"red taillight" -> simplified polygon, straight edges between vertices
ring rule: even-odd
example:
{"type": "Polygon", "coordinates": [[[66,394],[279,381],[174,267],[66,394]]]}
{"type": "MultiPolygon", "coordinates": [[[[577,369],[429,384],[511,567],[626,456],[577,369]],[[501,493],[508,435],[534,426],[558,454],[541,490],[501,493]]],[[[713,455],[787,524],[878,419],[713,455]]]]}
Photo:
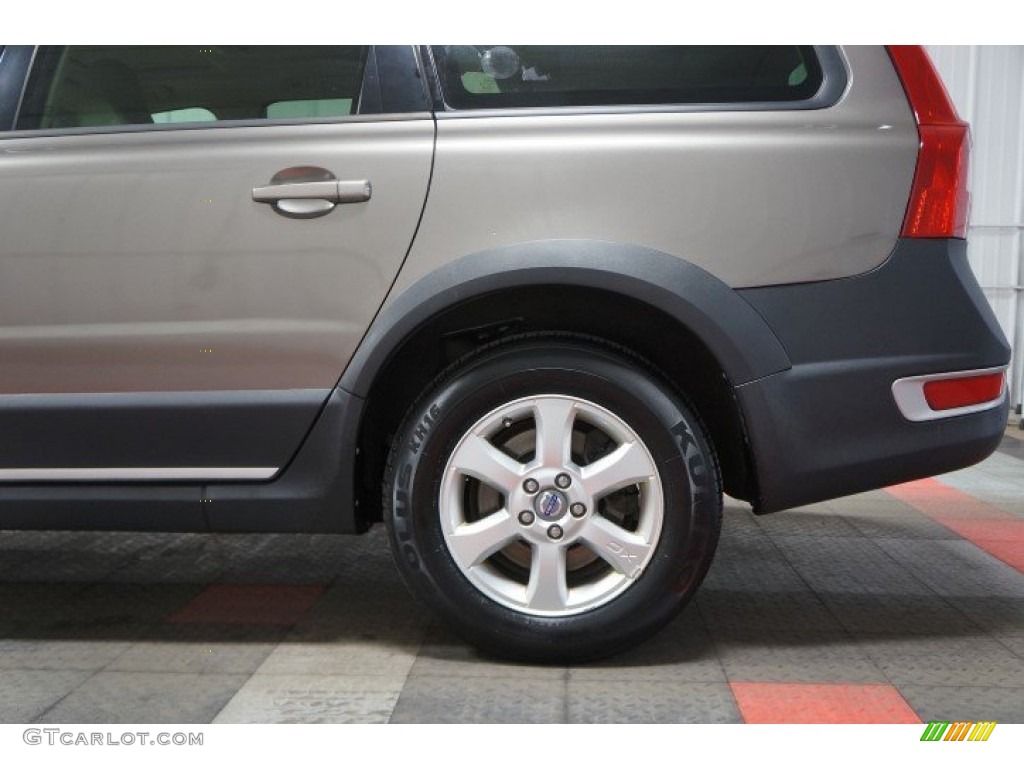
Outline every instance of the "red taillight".
{"type": "Polygon", "coordinates": [[[969,206],[968,177],[969,128],[960,118],[928,55],[921,46],[888,46],[889,53],[915,115],[920,138],[920,147],[910,200],[902,230],[904,238],[965,238],[969,206]]]}
{"type": "Polygon", "coordinates": [[[966,407],[994,401],[1001,395],[1004,381],[1004,372],[961,378],[952,378],[929,381],[924,384],[924,394],[929,407],[937,411],[966,407]]]}

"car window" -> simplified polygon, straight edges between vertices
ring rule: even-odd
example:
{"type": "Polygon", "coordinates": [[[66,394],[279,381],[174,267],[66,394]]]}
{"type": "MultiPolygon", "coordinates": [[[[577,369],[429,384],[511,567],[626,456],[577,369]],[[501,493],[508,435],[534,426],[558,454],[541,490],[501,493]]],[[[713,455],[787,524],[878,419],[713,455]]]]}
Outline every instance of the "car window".
{"type": "Polygon", "coordinates": [[[705,104],[797,101],[812,98],[822,85],[822,71],[812,46],[434,46],[432,50],[440,73],[445,102],[453,109],[653,104],[705,104]]]}
{"type": "Polygon", "coordinates": [[[340,117],[356,111],[368,46],[43,46],[36,57],[16,124],[17,129],[50,129],[132,125],[196,123],[305,117],[340,117]],[[277,105],[318,105],[283,109],[277,105]]]}

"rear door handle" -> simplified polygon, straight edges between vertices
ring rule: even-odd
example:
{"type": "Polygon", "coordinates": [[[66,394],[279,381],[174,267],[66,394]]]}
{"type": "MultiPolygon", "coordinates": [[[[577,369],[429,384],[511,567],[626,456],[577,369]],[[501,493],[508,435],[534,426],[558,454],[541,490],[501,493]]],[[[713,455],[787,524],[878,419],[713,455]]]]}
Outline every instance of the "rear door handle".
{"type": "Polygon", "coordinates": [[[257,187],[252,190],[252,198],[255,202],[271,204],[277,213],[292,218],[314,218],[331,212],[337,205],[365,202],[371,199],[372,189],[369,180],[337,180],[332,173],[322,168],[304,166],[285,169],[274,176],[269,185],[257,187]]]}
{"type": "Polygon", "coordinates": [[[323,200],[338,204],[366,202],[371,199],[372,187],[368,180],[336,180],[328,181],[297,182],[271,185],[253,188],[252,199],[257,202],[270,203],[286,200],[323,200]]]}

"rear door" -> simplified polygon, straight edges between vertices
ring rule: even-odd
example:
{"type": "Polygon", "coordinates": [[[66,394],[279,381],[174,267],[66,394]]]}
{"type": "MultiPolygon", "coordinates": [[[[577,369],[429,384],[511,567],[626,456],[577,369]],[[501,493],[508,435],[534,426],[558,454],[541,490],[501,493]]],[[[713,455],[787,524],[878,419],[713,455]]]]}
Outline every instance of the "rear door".
{"type": "Polygon", "coordinates": [[[410,244],[425,200],[435,136],[411,48],[351,46],[283,47],[73,46],[36,48],[11,126],[0,134],[0,459],[0,481],[200,479],[261,479],[272,477],[292,456],[390,287],[410,244]]]}

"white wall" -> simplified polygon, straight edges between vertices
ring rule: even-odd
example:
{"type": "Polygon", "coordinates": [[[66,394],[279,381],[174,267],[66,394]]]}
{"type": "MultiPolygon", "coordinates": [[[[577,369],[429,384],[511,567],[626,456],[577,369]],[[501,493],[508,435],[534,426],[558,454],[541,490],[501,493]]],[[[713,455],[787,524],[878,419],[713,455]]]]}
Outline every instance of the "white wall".
{"type": "Polygon", "coordinates": [[[968,236],[970,262],[1014,351],[1011,372],[1011,405],[1021,404],[1024,375],[1024,230],[1024,46],[927,46],[928,50],[945,82],[961,116],[971,123],[973,142],[971,160],[971,182],[972,204],[968,236]]]}

